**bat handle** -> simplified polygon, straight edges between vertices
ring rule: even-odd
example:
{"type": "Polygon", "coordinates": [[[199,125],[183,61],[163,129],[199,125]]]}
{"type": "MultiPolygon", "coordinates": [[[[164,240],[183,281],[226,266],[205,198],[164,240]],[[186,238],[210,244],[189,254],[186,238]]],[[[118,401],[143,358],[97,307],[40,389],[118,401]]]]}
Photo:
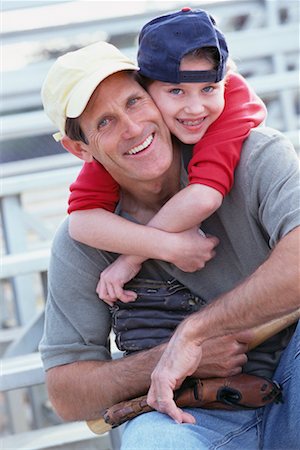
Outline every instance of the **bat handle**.
{"type": "Polygon", "coordinates": [[[279,318],[273,320],[265,324],[258,326],[253,329],[254,333],[254,337],[249,346],[249,350],[253,349],[262,343],[269,338],[283,330],[299,320],[300,316],[300,307],[298,309],[290,313],[279,318]]]}
{"type": "Polygon", "coordinates": [[[106,410],[103,417],[106,423],[114,427],[118,426],[127,421],[141,414],[152,411],[154,409],[147,404],[147,395],[143,395],[145,396],[138,397],[134,399],[116,404],[106,410]]]}

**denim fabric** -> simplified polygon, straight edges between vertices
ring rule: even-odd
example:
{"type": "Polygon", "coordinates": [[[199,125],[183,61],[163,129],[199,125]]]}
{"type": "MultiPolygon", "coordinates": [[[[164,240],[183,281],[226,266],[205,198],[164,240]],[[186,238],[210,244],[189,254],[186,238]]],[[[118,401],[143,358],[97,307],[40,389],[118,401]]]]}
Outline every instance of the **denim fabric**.
{"type": "Polygon", "coordinates": [[[273,378],[280,383],[283,389],[283,397],[284,403],[280,404],[273,404],[266,407],[264,411],[263,422],[263,433],[264,439],[263,450],[300,450],[300,321],[288,346],[283,353],[279,364],[273,378]]]}
{"type": "Polygon", "coordinates": [[[197,423],[195,425],[185,424],[176,424],[172,419],[165,415],[157,412],[153,412],[145,414],[131,421],[126,426],[122,438],[122,445],[121,450],[214,450],[218,449],[235,450],[250,450],[259,448],[260,444],[260,434],[262,410],[233,412],[229,411],[222,411],[186,408],[196,419],[197,423]]]}

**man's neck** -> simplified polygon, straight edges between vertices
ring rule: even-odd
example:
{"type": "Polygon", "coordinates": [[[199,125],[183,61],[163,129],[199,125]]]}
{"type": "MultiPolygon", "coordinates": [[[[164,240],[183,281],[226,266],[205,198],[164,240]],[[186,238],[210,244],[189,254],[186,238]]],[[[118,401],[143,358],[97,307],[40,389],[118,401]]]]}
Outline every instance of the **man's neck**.
{"type": "Polygon", "coordinates": [[[173,161],[169,169],[159,178],[150,181],[138,183],[135,185],[135,189],[130,191],[122,188],[121,193],[121,209],[131,215],[141,223],[147,223],[171,197],[175,195],[180,189],[181,159],[181,155],[177,146],[174,150],[174,156],[173,161]]]}

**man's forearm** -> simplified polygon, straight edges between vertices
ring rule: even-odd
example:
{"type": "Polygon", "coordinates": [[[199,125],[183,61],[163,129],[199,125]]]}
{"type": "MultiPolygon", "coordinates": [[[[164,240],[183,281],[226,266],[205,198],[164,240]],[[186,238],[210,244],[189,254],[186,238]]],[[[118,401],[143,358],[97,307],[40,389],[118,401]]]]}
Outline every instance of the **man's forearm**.
{"type": "Polygon", "coordinates": [[[300,226],[285,236],[278,244],[266,262],[261,265],[252,275],[233,290],[223,295],[210,305],[197,317],[192,317],[189,325],[185,327],[186,331],[192,339],[198,336],[208,338],[218,335],[223,335],[234,332],[238,332],[244,329],[248,329],[289,313],[298,308],[300,303],[300,265],[299,261],[300,249],[300,226]]]}
{"type": "Polygon", "coordinates": [[[148,389],[150,385],[150,376],[153,369],[157,363],[165,346],[160,346],[153,349],[131,356],[111,361],[81,361],[56,367],[48,371],[46,375],[47,388],[49,393],[49,398],[59,416],[66,420],[91,420],[99,417],[99,414],[105,409],[118,402],[144,394],[148,389]]]}

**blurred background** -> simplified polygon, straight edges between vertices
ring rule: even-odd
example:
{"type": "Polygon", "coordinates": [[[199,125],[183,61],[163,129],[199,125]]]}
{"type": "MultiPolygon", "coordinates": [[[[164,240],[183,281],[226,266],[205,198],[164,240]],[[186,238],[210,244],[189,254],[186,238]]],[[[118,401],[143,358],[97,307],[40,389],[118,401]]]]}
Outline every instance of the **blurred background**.
{"type": "Polygon", "coordinates": [[[66,214],[69,184],[74,180],[81,167],[81,162],[66,152],[51,136],[56,131],[42,111],[40,92],[42,82],[50,66],[59,55],[99,40],[105,40],[114,44],[130,57],[135,60],[138,32],[146,22],[158,15],[187,6],[205,9],[211,13],[226,36],[231,54],[241,72],[264,101],[268,109],[267,125],[276,128],[287,135],[299,153],[300,104],[299,93],[299,0],[244,0],[168,1],[117,1],[53,0],[17,1],[1,0],[1,101],[0,105],[1,127],[1,187],[0,198],[1,214],[0,343],[1,359],[0,430],[3,449],[13,448],[40,449],[44,448],[117,449],[119,445],[118,435],[109,434],[100,439],[89,432],[85,424],[63,424],[51,409],[43,383],[43,374],[37,348],[42,331],[50,245],[56,228],[66,214]]]}

